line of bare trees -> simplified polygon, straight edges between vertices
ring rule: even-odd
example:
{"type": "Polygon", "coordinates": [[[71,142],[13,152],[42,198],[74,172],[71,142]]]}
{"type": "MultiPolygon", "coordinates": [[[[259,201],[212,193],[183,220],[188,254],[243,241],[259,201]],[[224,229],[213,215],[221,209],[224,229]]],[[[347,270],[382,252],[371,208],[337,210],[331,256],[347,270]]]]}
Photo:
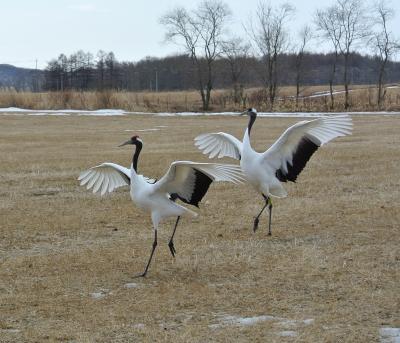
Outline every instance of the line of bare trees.
{"type": "Polygon", "coordinates": [[[116,59],[113,52],[107,53],[101,50],[97,54],[96,61],[93,54],[80,50],[69,56],[62,54],[56,59],[49,62],[46,71],[45,88],[58,91],[63,91],[69,89],[88,89],[92,88],[103,89],[115,88],[116,82],[115,67],[116,63],[116,59]]]}
{"type": "MultiPolygon", "coordinates": [[[[387,29],[387,22],[393,18],[393,12],[384,0],[374,3],[372,14],[368,16],[364,0],[335,0],[332,5],[324,9],[318,9],[315,15],[314,22],[320,38],[328,39],[335,56],[330,79],[331,107],[334,107],[333,84],[336,72],[336,64],[340,55],[344,61],[343,76],[343,82],[345,90],[345,109],[349,108],[349,65],[351,56],[358,46],[368,40],[380,62],[378,81],[378,103],[380,107],[385,95],[383,88],[386,65],[390,58],[400,49],[399,43],[387,29]]],[[[190,12],[181,6],[163,16],[160,21],[166,28],[166,40],[182,45],[184,49],[191,57],[198,72],[198,86],[203,102],[203,109],[208,110],[210,94],[213,87],[213,66],[217,58],[224,56],[224,45],[231,39],[225,33],[230,14],[228,6],[222,0],[203,0],[196,9],[190,12]],[[199,56],[202,56],[206,67],[200,61],[199,56]]],[[[257,57],[263,62],[264,67],[260,75],[265,91],[265,101],[272,110],[278,93],[278,73],[281,56],[291,50],[290,36],[288,28],[290,19],[294,16],[295,9],[288,2],[277,7],[261,0],[255,14],[255,19],[251,19],[245,27],[257,57]]],[[[296,102],[298,101],[303,71],[303,58],[307,44],[312,37],[310,28],[306,27],[302,30],[296,56],[296,102]]],[[[230,54],[237,57],[247,56],[248,52],[239,45],[236,53],[231,51],[236,47],[231,45],[230,54]]]]}
{"type": "Polygon", "coordinates": [[[261,87],[264,104],[272,110],[281,85],[291,84],[296,86],[296,105],[301,95],[304,85],[328,83],[330,91],[330,106],[333,110],[335,104],[334,84],[343,84],[345,89],[345,110],[350,106],[349,85],[355,82],[376,83],[378,87],[377,104],[381,108],[386,94],[384,85],[387,81],[396,77],[397,65],[391,60],[400,49],[399,42],[388,29],[388,24],[394,17],[393,11],[384,0],[380,0],[369,7],[368,16],[365,2],[358,0],[333,0],[332,5],[316,10],[313,23],[302,28],[296,36],[290,36],[289,25],[295,15],[295,8],[287,3],[277,6],[261,1],[253,17],[244,23],[244,33],[242,37],[230,34],[227,28],[232,18],[229,6],[221,0],[202,0],[193,11],[182,7],[176,8],[159,18],[165,29],[165,41],[181,46],[183,54],[160,59],[148,58],[136,63],[118,61],[112,52],[99,51],[96,56],[80,51],[68,57],[62,54],[48,64],[45,73],[45,88],[53,90],[80,89],[162,90],[198,88],[204,110],[209,110],[212,89],[232,87],[234,100],[238,105],[244,100],[243,88],[251,86],[261,87]],[[331,52],[327,54],[310,53],[309,49],[311,40],[329,43],[331,52]],[[361,47],[365,52],[367,46],[372,56],[362,57],[357,52],[361,47]]]}

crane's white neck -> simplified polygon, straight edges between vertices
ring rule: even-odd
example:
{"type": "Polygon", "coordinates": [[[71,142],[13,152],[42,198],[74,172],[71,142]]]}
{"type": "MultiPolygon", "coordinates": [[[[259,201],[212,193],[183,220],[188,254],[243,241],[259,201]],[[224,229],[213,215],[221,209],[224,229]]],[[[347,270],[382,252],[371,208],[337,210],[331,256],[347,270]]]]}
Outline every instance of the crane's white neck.
{"type": "Polygon", "coordinates": [[[245,131],[243,139],[243,148],[251,148],[251,144],[250,139],[249,131],[248,127],[245,131]]]}

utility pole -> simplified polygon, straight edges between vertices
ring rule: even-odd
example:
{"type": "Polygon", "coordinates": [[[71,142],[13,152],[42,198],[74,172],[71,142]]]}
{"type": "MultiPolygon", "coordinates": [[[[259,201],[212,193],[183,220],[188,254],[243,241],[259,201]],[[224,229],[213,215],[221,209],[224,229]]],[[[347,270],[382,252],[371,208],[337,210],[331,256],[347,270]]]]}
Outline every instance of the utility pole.
{"type": "Polygon", "coordinates": [[[33,92],[37,92],[40,89],[38,89],[39,84],[38,75],[38,59],[35,59],[35,72],[33,76],[33,92]]]}
{"type": "Polygon", "coordinates": [[[158,71],[156,68],[155,73],[155,91],[158,92],[158,71]]]}

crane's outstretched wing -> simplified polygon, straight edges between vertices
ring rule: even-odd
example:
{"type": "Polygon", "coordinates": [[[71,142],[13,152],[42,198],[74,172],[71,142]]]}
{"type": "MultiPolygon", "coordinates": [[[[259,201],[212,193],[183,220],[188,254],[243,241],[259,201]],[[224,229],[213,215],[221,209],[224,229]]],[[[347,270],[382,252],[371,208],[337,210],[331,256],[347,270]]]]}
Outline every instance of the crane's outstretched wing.
{"type": "Polygon", "coordinates": [[[239,160],[241,159],[242,142],[233,136],[229,134],[221,132],[216,133],[212,133],[204,134],[200,135],[195,138],[195,145],[205,154],[209,154],[209,158],[213,158],[218,155],[218,159],[227,156],[239,160]]]}
{"type": "Polygon", "coordinates": [[[102,164],[91,168],[81,173],[78,178],[81,186],[86,185],[86,188],[89,189],[93,187],[93,194],[101,190],[101,195],[105,195],[106,191],[111,192],[115,189],[122,186],[130,185],[130,169],[124,167],[117,164],[111,163],[102,163],[102,164]]]}
{"type": "Polygon", "coordinates": [[[159,180],[155,184],[154,192],[164,192],[170,194],[172,199],[180,198],[185,203],[197,206],[206,193],[210,185],[214,181],[227,181],[235,183],[241,183],[245,180],[241,171],[240,166],[224,164],[206,163],[197,163],[189,161],[174,161],[171,165],[166,174],[159,180]]]}
{"type": "Polygon", "coordinates": [[[280,181],[285,182],[289,180],[294,182],[314,152],[321,146],[334,138],[351,134],[352,128],[352,121],[350,116],[346,115],[340,115],[336,116],[330,116],[308,121],[302,121],[288,128],[280,137],[263,155],[263,162],[276,169],[276,176],[280,181]]]}

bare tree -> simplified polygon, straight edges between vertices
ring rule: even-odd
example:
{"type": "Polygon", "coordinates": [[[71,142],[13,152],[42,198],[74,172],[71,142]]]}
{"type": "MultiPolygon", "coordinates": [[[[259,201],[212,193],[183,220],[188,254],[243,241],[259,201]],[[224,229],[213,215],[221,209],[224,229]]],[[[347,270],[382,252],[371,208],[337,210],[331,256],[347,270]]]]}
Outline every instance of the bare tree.
{"type": "Polygon", "coordinates": [[[116,67],[117,61],[113,52],[109,52],[106,56],[104,61],[106,69],[108,76],[108,89],[113,89],[117,87],[115,87],[116,81],[116,67]]]}
{"type": "Polygon", "coordinates": [[[386,95],[386,89],[384,89],[386,65],[389,60],[396,52],[400,50],[400,42],[394,38],[392,32],[389,31],[387,26],[388,22],[394,17],[394,10],[388,7],[386,1],[381,0],[374,5],[374,19],[377,29],[372,35],[370,43],[375,51],[379,63],[377,84],[378,82],[377,104],[379,109],[381,109],[386,95]]]}
{"type": "Polygon", "coordinates": [[[338,42],[339,49],[344,59],[344,71],[343,78],[345,90],[345,109],[349,109],[349,84],[348,71],[350,55],[354,46],[369,35],[368,22],[363,5],[362,0],[337,0],[335,7],[337,13],[335,17],[342,33],[338,42]]]}
{"type": "Polygon", "coordinates": [[[190,13],[184,8],[178,8],[163,16],[160,20],[161,24],[165,26],[167,30],[165,40],[177,43],[183,43],[184,48],[191,58],[197,70],[198,84],[203,106],[203,110],[208,110],[213,86],[213,64],[221,52],[225,25],[230,14],[230,10],[226,4],[219,0],[205,0],[201,2],[196,10],[190,13]]]}
{"type": "Polygon", "coordinates": [[[339,43],[342,37],[342,26],[340,25],[337,17],[338,13],[335,6],[331,6],[324,10],[317,10],[314,20],[318,31],[323,39],[328,39],[333,47],[334,60],[333,61],[329,79],[329,86],[331,103],[330,107],[332,111],[334,108],[334,103],[333,86],[335,78],[338,58],[339,52],[339,43]]]}
{"type": "Polygon", "coordinates": [[[101,50],[99,50],[97,54],[97,61],[96,66],[98,71],[98,75],[99,79],[97,83],[100,90],[103,90],[105,85],[105,62],[107,55],[107,54],[105,51],[101,50]]]}
{"type": "Polygon", "coordinates": [[[303,69],[303,62],[305,50],[307,45],[312,38],[312,35],[310,26],[306,25],[300,30],[299,34],[300,42],[297,49],[295,62],[296,82],[296,108],[298,107],[298,103],[300,92],[300,87],[302,80],[304,70],[303,69]]]}
{"type": "Polygon", "coordinates": [[[271,5],[264,2],[260,2],[258,8],[255,21],[250,20],[250,25],[246,28],[252,39],[264,62],[265,68],[265,73],[263,76],[263,82],[267,91],[267,95],[270,109],[272,110],[278,89],[278,63],[279,55],[283,53],[288,47],[288,34],[286,30],[287,21],[295,9],[287,2],[276,8],[271,5]]]}
{"type": "Polygon", "coordinates": [[[234,100],[235,104],[240,104],[243,99],[243,88],[240,84],[240,78],[246,66],[249,53],[250,45],[243,42],[243,39],[239,37],[234,37],[222,43],[222,54],[226,59],[228,63],[230,68],[230,72],[232,80],[234,95],[234,100]]]}

